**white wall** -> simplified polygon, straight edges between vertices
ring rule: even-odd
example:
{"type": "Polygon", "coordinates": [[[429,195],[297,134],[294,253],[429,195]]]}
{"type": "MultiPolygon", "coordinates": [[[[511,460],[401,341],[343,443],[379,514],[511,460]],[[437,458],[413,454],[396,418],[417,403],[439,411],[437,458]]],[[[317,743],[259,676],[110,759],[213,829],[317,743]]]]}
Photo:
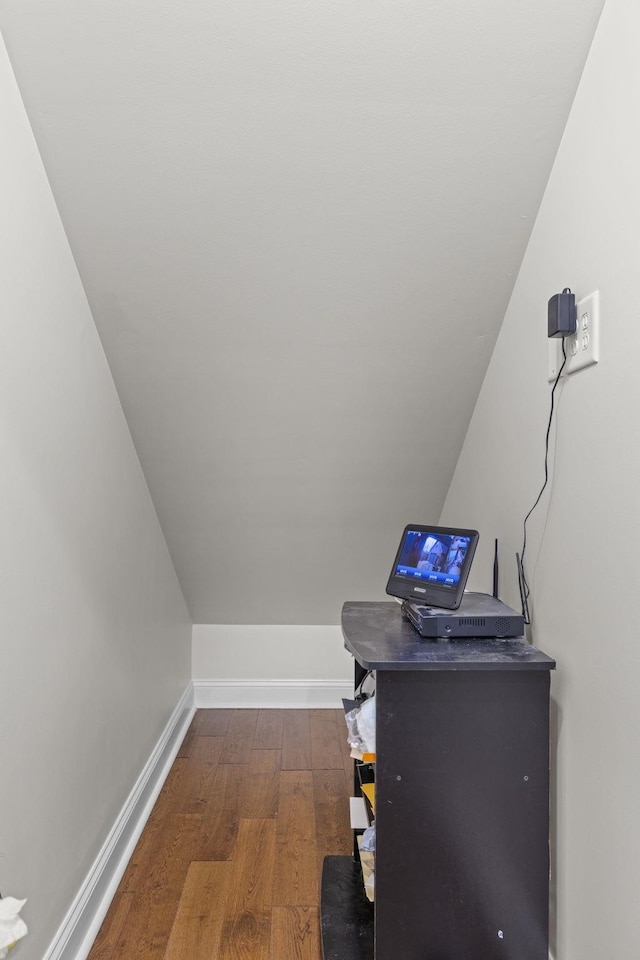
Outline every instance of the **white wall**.
{"type": "Polygon", "coordinates": [[[353,681],[353,660],[345,649],[340,625],[268,625],[202,624],[193,626],[192,665],[196,706],[325,706],[339,707],[341,698],[351,696],[353,681]]]}
{"type": "Polygon", "coordinates": [[[344,597],[381,600],[391,561],[406,519],[434,521],[442,505],[546,181],[603,0],[402,0],[221,0],[101,0],[1,0],[0,19],[28,110],[193,620],[199,623],[337,624],[344,597]],[[432,371],[456,368],[455,390],[437,383],[432,371]],[[248,569],[257,589],[245,590],[248,569]]]}
{"type": "Polygon", "coordinates": [[[640,80],[637,39],[640,34],[640,6],[633,0],[607,1],[515,289],[442,514],[443,521],[476,524],[484,537],[484,550],[477,555],[472,585],[485,590],[490,584],[489,554],[493,536],[501,538],[506,601],[518,605],[513,554],[521,545],[522,520],[540,488],[550,388],[546,381],[546,300],[568,284],[580,297],[600,288],[603,326],[601,364],[574,375],[563,386],[558,419],[553,490],[540,506],[529,528],[528,567],[533,586],[533,642],[558,660],[552,684],[556,777],[552,799],[553,832],[555,956],[560,960],[636,960],[640,942],[640,924],[637,897],[640,886],[640,753],[636,747],[640,716],[640,639],[634,603],[640,582],[640,451],[637,443],[640,388],[634,355],[640,355],[640,308],[637,288],[640,260],[640,176],[638,172],[640,80]]]}
{"type": "Polygon", "coordinates": [[[23,960],[40,960],[190,679],[190,622],[88,306],[6,56],[0,40],[0,436],[1,454],[0,480],[0,891],[30,899],[24,912],[31,931],[17,952],[23,960]]]}
{"type": "Polygon", "coordinates": [[[240,678],[263,679],[349,679],[352,675],[352,657],[346,652],[340,626],[332,625],[193,625],[193,678],[213,677],[223,679],[240,678]]]}

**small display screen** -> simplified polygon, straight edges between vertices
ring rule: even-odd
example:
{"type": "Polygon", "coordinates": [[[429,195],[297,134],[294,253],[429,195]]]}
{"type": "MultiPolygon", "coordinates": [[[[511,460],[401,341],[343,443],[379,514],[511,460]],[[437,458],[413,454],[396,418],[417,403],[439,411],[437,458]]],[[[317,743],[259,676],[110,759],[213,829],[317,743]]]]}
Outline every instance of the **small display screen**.
{"type": "Polygon", "coordinates": [[[458,584],[465,560],[471,541],[469,536],[439,534],[417,530],[407,530],[395,571],[395,576],[420,581],[435,583],[443,587],[454,588],[458,584]]]}
{"type": "Polygon", "coordinates": [[[478,540],[478,534],[476,530],[410,524],[405,528],[386,589],[387,593],[398,598],[413,600],[428,605],[456,609],[461,601],[478,540]]]}

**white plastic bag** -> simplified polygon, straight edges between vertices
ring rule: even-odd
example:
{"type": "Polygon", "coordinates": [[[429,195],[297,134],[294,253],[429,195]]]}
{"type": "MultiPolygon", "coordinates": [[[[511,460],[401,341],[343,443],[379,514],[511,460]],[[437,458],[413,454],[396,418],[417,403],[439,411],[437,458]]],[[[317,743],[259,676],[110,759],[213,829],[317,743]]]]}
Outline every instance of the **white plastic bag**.
{"type": "Polygon", "coordinates": [[[27,934],[27,926],[19,915],[22,908],[27,900],[18,900],[12,897],[0,898],[0,960],[4,960],[9,950],[14,946],[16,942],[27,934]]]}
{"type": "Polygon", "coordinates": [[[362,833],[361,844],[361,850],[369,852],[375,852],[376,846],[376,839],[375,821],[362,833]]]}
{"type": "Polygon", "coordinates": [[[345,715],[347,725],[348,735],[347,740],[352,749],[362,754],[366,753],[375,754],[375,697],[370,697],[345,715]]]}
{"type": "Polygon", "coordinates": [[[376,716],[376,697],[372,696],[361,704],[357,719],[358,727],[362,741],[365,746],[365,752],[374,754],[376,751],[376,738],[375,734],[376,716]]]}

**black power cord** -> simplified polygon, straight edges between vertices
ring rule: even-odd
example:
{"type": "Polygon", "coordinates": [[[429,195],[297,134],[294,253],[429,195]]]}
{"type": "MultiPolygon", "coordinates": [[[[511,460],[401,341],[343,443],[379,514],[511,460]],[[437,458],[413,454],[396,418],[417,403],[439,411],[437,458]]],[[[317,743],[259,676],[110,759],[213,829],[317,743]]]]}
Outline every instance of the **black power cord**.
{"type": "Polygon", "coordinates": [[[562,337],[562,348],[563,360],[553,385],[551,393],[551,403],[545,441],[544,476],[544,482],[535,501],[523,521],[523,541],[521,553],[516,555],[519,585],[522,607],[522,612],[525,624],[531,624],[528,602],[530,590],[526,577],[524,563],[527,540],[527,533],[526,526],[528,520],[537,506],[549,482],[549,470],[548,466],[549,452],[549,443],[554,411],[555,392],[567,361],[565,345],[565,338],[562,337]]]}

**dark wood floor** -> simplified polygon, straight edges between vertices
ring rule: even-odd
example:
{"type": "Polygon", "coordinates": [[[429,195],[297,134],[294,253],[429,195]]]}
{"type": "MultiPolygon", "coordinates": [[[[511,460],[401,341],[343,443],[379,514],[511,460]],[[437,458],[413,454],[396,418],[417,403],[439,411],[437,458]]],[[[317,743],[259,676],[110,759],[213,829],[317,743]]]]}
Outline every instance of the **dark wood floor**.
{"type": "Polygon", "coordinates": [[[228,710],[198,710],[133,855],[88,960],[298,960],[321,960],[319,921],[319,894],[322,859],[328,854],[349,854],[351,847],[348,804],[353,779],[342,710],[228,710]]]}

